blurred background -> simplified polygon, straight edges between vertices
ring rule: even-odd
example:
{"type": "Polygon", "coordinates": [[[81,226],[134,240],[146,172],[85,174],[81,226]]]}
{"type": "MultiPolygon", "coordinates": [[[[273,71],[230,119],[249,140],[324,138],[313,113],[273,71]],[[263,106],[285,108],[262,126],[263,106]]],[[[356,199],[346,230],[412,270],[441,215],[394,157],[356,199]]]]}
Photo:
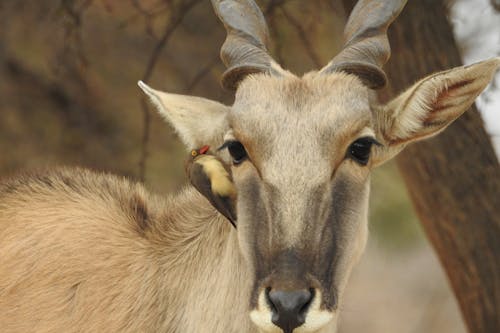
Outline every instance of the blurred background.
{"type": "MultiPolygon", "coordinates": [[[[147,104],[136,85],[140,78],[158,89],[210,98],[231,104],[233,96],[220,88],[219,78],[224,69],[217,55],[226,35],[212,11],[208,0],[48,0],[42,1],[0,0],[0,177],[6,177],[24,169],[47,168],[57,165],[75,165],[112,172],[145,182],[149,190],[162,194],[178,191],[186,181],[183,170],[186,151],[173,132],[147,104]]],[[[365,255],[349,284],[340,327],[341,333],[360,332],[372,333],[393,332],[466,332],[442,270],[419,225],[395,166],[390,163],[374,171],[371,210],[371,238],[365,255]]],[[[263,0],[258,2],[265,13],[273,40],[271,50],[275,58],[286,68],[300,74],[323,65],[340,49],[345,13],[342,5],[335,1],[263,0]]]]}

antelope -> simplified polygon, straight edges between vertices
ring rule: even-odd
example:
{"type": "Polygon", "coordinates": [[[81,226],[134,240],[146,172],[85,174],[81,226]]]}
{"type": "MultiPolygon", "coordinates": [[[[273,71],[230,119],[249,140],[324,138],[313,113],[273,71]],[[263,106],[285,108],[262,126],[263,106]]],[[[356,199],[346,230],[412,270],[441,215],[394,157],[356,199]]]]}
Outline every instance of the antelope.
{"type": "Polygon", "coordinates": [[[22,175],[3,181],[0,186],[0,325],[2,332],[277,332],[290,333],[335,332],[344,291],[350,273],[365,248],[368,233],[367,220],[370,170],[390,159],[410,143],[436,135],[469,108],[500,65],[500,58],[436,73],[422,79],[389,103],[380,106],[373,93],[388,81],[382,69],[390,54],[386,30],[405,5],[405,0],[360,0],[352,11],[345,28],[345,48],[323,68],[299,77],[280,67],[267,52],[268,32],[263,15],[253,0],[211,0],[215,11],[228,33],[220,54],[227,68],[221,80],[224,87],[235,91],[234,105],[227,106],[211,100],[162,92],[138,83],[161,114],[171,124],[192,154],[186,170],[192,184],[168,199],[147,192],[143,185],[117,176],[80,169],[65,168],[22,175]]]}

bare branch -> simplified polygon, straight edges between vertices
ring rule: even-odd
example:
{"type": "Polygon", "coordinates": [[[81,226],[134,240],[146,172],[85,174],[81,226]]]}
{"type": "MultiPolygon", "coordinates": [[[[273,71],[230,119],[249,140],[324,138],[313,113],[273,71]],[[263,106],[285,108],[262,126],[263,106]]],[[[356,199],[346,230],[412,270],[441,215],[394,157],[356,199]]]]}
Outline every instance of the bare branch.
{"type": "Polygon", "coordinates": [[[190,94],[201,80],[207,75],[208,75],[213,68],[214,67],[219,63],[219,56],[217,55],[205,66],[199,71],[187,85],[183,92],[186,94],[190,94]]]}
{"type": "Polygon", "coordinates": [[[314,47],[311,42],[308,38],[307,34],[303,27],[301,23],[290,14],[288,12],[284,7],[281,7],[281,10],[285,17],[292,26],[297,32],[302,43],[303,43],[306,52],[317,68],[321,66],[321,62],[320,58],[316,53],[314,47]]]}
{"type": "MultiPolygon", "coordinates": [[[[151,54],[144,73],[141,81],[148,82],[151,76],[160,56],[168,41],[187,13],[197,4],[201,2],[201,0],[190,0],[181,4],[176,11],[172,15],[161,37],[158,41],[151,54]]],[[[150,111],[145,97],[142,97],[141,102],[141,106],[143,117],[143,130],[141,154],[139,162],[139,178],[143,183],[145,180],[145,176],[148,153],[148,147],[150,136],[150,111]]]]}
{"type": "Polygon", "coordinates": [[[275,56],[277,61],[281,66],[286,67],[285,58],[284,60],[283,53],[283,45],[282,38],[280,38],[276,24],[276,19],[275,12],[272,13],[274,14],[269,15],[268,18],[268,22],[269,30],[273,40],[275,41],[274,44],[274,50],[275,56]]]}
{"type": "Polygon", "coordinates": [[[79,64],[85,67],[88,65],[88,61],[83,50],[83,45],[81,29],[82,23],[82,18],[84,13],[92,3],[92,0],[85,0],[81,1],[73,0],[62,0],[60,8],[65,18],[67,18],[64,31],[64,47],[61,54],[64,55],[68,58],[76,59],[79,64]]]}
{"type": "Polygon", "coordinates": [[[272,15],[275,11],[278,8],[282,7],[285,3],[291,1],[289,0],[270,0],[264,11],[265,17],[268,17],[268,15],[272,15]]]}
{"type": "Polygon", "coordinates": [[[274,47],[276,59],[280,65],[286,67],[285,60],[283,56],[283,39],[279,35],[276,22],[276,9],[280,8],[282,5],[291,0],[271,0],[268,4],[265,10],[265,15],[267,19],[270,33],[274,42],[274,47]]]}
{"type": "Polygon", "coordinates": [[[137,12],[122,21],[119,26],[120,28],[124,28],[130,24],[135,22],[142,18],[144,19],[146,27],[146,31],[148,35],[156,37],[154,33],[155,19],[161,16],[167,12],[172,12],[172,5],[170,0],[160,0],[154,3],[147,8],[142,5],[140,0],[131,0],[132,6],[137,12]]]}
{"type": "Polygon", "coordinates": [[[155,19],[164,14],[170,10],[169,6],[162,2],[160,2],[154,6],[148,9],[142,9],[130,16],[124,19],[119,25],[120,29],[124,28],[130,24],[134,23],[142,18],[145,18],[147,27],[146,28],[149,35],[153,35],[152,30],[153,32],[153,23],[155,19]]]}
{"type": "Polygon", "coordinates": [[[165,47],[169,39],[176,29],[180,24],[185,16],[190,10],[195,5],[202,1],[200,0],[190,0],[181,5],[180,4],[178,11],[171,16],[169,24],[166,27],[161,37],[153,50],[151,55],[148,61],[145,72],[142,78],[143,81],[148,81],[157,63],[159,57],[161,53],[165,47]]]}

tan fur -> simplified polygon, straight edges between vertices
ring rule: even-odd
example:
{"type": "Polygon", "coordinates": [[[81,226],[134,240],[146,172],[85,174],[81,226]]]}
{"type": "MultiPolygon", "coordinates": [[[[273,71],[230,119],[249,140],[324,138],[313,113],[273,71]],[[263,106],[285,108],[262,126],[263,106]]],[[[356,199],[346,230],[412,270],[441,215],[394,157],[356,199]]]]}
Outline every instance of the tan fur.
{"type": "Polygon", "coordinates": [[[79,169],[63,169],[39,175],[24,176],[3,183],[0,188],[0,326],[3,332],[252,332],[245,310],[248,289],[245,278],[245,269],[235,248],[235,234],[228,223],[221,218],[202,196],[190,188],[166,200],[147,193],[142,186],[118,177],[79,169]]]}
{"type": "MultiPolygon", "coordinates": [[[[324,211],[331,205],[329,192],[332,187],[341,193],[355,193],[357,200],[351,203],[344,218],[342,230],[337,230],[337,244],[342,250],[336,262],[335,287],[340,302],[351,270],[363,252],[367,237],[367,218],[370,168],[380,164],[400,151],[407,143],[436,134],[465,111],[488,82],[499,63],[497,58],[484,63],[443,72],[426,78],[386,106],[380,107],[374,103],[372,92],[355,76],[341,73],[326,75],[312,72],[300,78],[289,73],[281,78],[263,74],[251,75],[241,82],[236,94],[235,103],[229,111],[222,127],[226,130],[225,138],[240,141],[248,152],[249,159],[231,170],[238,193],[238,228],[239,246],[252,272],[258,264],[252,257],[255,251],[255,229],[263,228],[253,224],[267,217],[257,211],[280,212],[264,235],[268,244],[269,261],[274,254],[302,247],[304,243],[317,244],[321,238],[321,221],[309,221],[312,210],[324,211]],[[359,137],[375,136],[384,146],[373,148],[373,157],[368,167],[361,166],[345,156],[349,145],[359,137]],[[264,205],[256,210],[256,194],[260,196],[264,205]],[[318,228],[318,235],[307,235],[310,228],[318,228]],[[406,135],[404,140],[387,139],[406,135]],[[348,182],[348,188],[343,188],[343,182],[348,182]],[[308,199],[319,195],[312,202],[308,199]],[[434,124],[432,119],[440,119],[434,124]]],[[[258,302],[251,318],[264,332],[274,332],[277,328],[270,321],[270,309],[263,297],[263,288],[258,286],[258,302]]],[[[334,319],[320,331],[331,332],[335,330],[337,313],[317,312],[320,306],[310,310],[311,319],[296,331],[313,332],[307,329],[311,323],[331,315],[334,319]]],[[[290,286],[290,282],[274,277],[273,286],[290,286]]]]}
{"type": "MultiPolygon", "coordinates": [[[[246,146],[249,158],[231,169],[237,194],[238,230],[233,229],[202,196],[191,188],[165,200],[148,193],[142,186],[118,177],[77,169],[64,169],[6,180],[0,186],[0,327],[2,332],[239,332],[273,332],[278,329],[271,321],[271,309],[262,297],[265,287],[295,289],[314,287],[323,298],[312,303],[305,323],[295,333],[335,332],[338,304],[333,298],[341,299],[351,270],[361,255],[366,243],[370,169],[394,155],[407,143],[439,132],[463,112],[487,83],[487,79],[500,64],[498,59],[485,64],[457,69],[429,77],[386,106],[374,106],[371,92],[353,75],[338,73],[323,75],[313,72],[301,78],[290,75],[279,77],[259,74],[248,77],[240,84],[233,107],[193,97],[162,93],[142,85],[164,116],[177,130],[190,150],[207,143],[216,148],[229,136],[246,146]],[[353,141],[364,136],[374,136],[385,145],[373,148],[373,160],[366,167],[349,158],[346,152],[353,141]],[[310,264],[319,269],[332,265],[333,270],[320,279],[317,272],[299,270],[310,264]],[[258,328],[250,321],[250,311],[261,311],[254,321],[258,328]],[[323,253],[334,240],[335,249],[323,253]],[[254,277],[265,268],[267,276],[254,277]],[[331,277],[331,285],[323,284],[331,277]]],[[[220,152],[223,159],[229,161],[227,152],[220,152]]]]}

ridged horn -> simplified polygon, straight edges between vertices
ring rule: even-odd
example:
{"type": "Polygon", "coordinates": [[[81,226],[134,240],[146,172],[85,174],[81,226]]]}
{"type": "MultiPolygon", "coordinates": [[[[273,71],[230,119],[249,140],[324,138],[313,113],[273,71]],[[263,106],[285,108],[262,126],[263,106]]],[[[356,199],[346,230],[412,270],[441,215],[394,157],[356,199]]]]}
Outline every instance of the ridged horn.
{"type": "Polygon", "coordinates": [[[387,30],[389,26],[401,12],[407,1],[408,0],[359,0],[350,15],[344,31],[344,39],[345,43],[342,51],[329,62],[320,72],[328,74],[334,72],[346,72],[358,76],[368,88],[377,89],[382,88],[386,83],[387,79],[382,67],[386,63],[390,56],[390,47],[387,35],[387,30]]]}
{"type": "Polygon", "coordinates": [[[227,68],[222,77],[222,83],[223,87],[229,90],[235,90],[238,84],[246,75],[255,73],[279,71],[280,68],[268,53],[267,48],[269,37],[268,28],[263,15],[261,11],[255,2],[251,0],[211,0],[216,14],[224,25],[227,32],[227,37],[221,49],[221,58],[227,68]]]}

